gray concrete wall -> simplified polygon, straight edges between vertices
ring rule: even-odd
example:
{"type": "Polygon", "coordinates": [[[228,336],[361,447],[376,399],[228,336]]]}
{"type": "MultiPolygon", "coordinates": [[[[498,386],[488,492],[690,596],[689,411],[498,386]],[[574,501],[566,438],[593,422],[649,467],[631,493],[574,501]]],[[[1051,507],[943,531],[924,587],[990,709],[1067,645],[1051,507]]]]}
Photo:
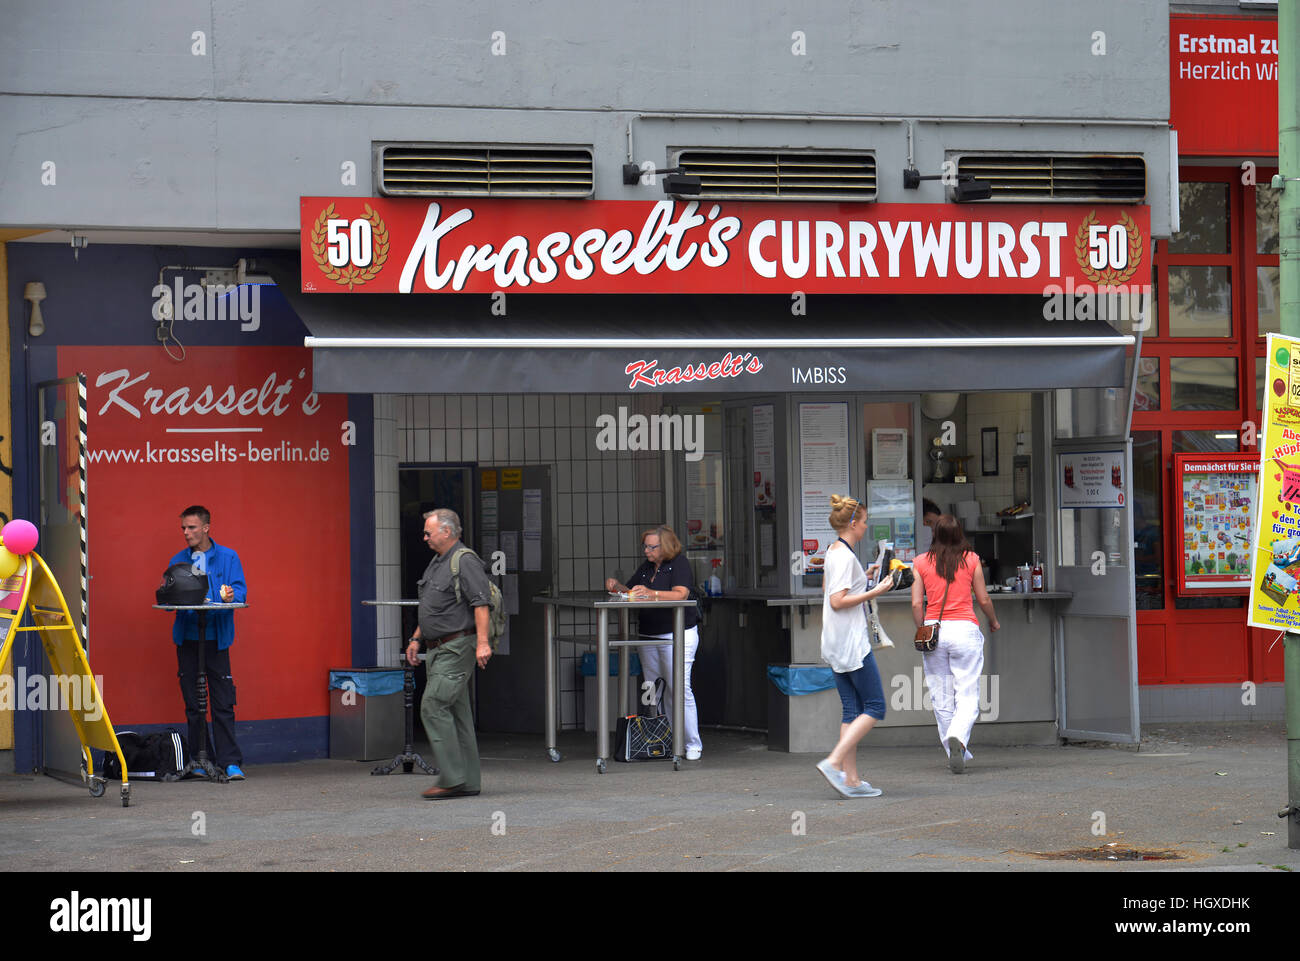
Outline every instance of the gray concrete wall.
{"type": "Polygon", "coordinates": [[[833,122],[826,115],[996,119],[994,123],[917,123],[914,155],[923,172],[937,173],[946,152],[977,149],[1140,152],[1147,156],[1154,233],[1168,232],[1168,5],[1162,0],[1007,0],[975,4],[959,0],[839,0],[793,9],[772,0],[656,3],[596,2],[369,3],[154,0],[97,5],[68,0],[26,0],[4,15],[0,56],[0,225],[296,232],[299,195],[372,195],[371,141],[396,139],[592,144],[597,158],[597,197],[646,200],[645,189],[622,187],[618,166],[627,159],[628,124],[639,111],[809,115],[811,120],[635,120],[636,160],[666,161],[673,146],[852,147],[878,150],[882,202],[942,202],[939,184],[902,192],[907,139],[902,124],[833,122]],[[356,186],[342,185],[340,167],[356,163],[356,186]],[[41,184],[46,162],[55,163],[56,184],[41,184]],[[1094,53],[1103,33],[1106,55],[1094,53]]]}

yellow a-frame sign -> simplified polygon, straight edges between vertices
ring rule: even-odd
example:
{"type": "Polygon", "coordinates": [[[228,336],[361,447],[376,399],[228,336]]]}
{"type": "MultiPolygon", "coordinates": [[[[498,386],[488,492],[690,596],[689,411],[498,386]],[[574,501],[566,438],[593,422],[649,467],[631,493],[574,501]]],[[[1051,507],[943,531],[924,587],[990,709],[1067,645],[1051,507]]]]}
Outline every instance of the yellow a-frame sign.
{"type": "Polygon", "coordinates": [[[34,631],[38,633],[55,677],[51,679],[51,687],[71,695],[62,699],[70,714],[83,749],[83,776],[93,797],[105,793],[106,778],[95,774],[91,747],[116,754],[122,771],[121,795],[123,806],[129,805],[130,791],[126,763],[81,642],[77,626],[71,617],[61,589],[43,559],[35,551],[23,556],[18,572],[0,584],[0,669],[7,663],[14,641],[20,633],[34,631]],[[34,626],[20,626],[25,610],[30,613],[34,626]]]}

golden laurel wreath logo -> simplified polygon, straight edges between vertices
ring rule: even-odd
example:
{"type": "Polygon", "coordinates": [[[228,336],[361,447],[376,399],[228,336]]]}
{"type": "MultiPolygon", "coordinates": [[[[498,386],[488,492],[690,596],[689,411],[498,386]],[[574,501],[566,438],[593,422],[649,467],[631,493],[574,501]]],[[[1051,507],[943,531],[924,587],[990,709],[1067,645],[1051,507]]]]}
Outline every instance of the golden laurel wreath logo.
{"type": "Polygon", "coordinates": [[[1088,279],[1101,286],[1109,286],[1123,283],[1133,276],[1141,262],[1144,244],[1142,236],[1135,221],[1126,213],[1121,213],[1119,222],[1126,230],[1128,241],[1128,262],[1126,267],[1122,269],[1108,267],[1103,270],[1098,270],[1092,267],[1088,259],[1089,239],[1089,228],[1099,222],[1094,209],[1084,220],[1076,233],[1074,244],[1077,260],[1083,273],[1088,279]]]}
{"type": "Polygon", "coordinates": [[[326,253],[326,224],[335,215],[335,206],[332,202],[325,208],[317,219],[311,231],[310,241],[313,258],[324,275],[340,286],[347,285],[349,292],[375,278],[387,260],[390,243],[389,233],[383,220],[369,204],[364,205],[364,211],[373,231],[371,263],[365,267],[358,267],[352,264],[342,267],[335,267],[329,263],[326,253]]]}

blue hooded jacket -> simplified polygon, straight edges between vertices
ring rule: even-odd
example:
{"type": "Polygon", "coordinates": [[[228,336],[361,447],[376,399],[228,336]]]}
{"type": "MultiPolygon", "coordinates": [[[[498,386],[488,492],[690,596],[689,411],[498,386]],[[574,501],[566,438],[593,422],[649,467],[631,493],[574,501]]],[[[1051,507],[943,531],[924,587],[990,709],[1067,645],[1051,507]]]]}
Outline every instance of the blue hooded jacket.
{"type": "MultiPolygon", "coordinates": [[[[233,603],[247,603],[247,591],[241,563],[236,552],[213,541],[212,546],[204,555],[209,583],[208,603],[221,603],[219,588],[228,584],[234,591],[233,603]]],[[[234,641],[234,611],[215,611],[207,614],[207,625],[210,630],[215,630],[218,649],[227,649],[234,641]]],[[[180,646],[187,636],[198,638],[198,611],[177,611],[173,627],[173,641],[180,646]]],[[[193,553],[187,547],[172,557],[167,566],[192,563],[193,553]]]]}

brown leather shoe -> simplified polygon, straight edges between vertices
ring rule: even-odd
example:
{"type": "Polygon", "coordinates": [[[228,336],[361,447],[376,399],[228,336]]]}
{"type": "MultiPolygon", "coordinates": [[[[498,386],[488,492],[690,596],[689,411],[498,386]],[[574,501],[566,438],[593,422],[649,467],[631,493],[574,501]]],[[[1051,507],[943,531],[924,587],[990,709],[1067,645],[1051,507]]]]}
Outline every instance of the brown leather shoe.
{"type": "Polygon", "coordinates": [[[476,796],[481,792],[466,790],[462,784],[451,788],[435,786],[429,788],[422,792],[422,797],[430,800],[445,799],[468,796],[476,796]]]}

